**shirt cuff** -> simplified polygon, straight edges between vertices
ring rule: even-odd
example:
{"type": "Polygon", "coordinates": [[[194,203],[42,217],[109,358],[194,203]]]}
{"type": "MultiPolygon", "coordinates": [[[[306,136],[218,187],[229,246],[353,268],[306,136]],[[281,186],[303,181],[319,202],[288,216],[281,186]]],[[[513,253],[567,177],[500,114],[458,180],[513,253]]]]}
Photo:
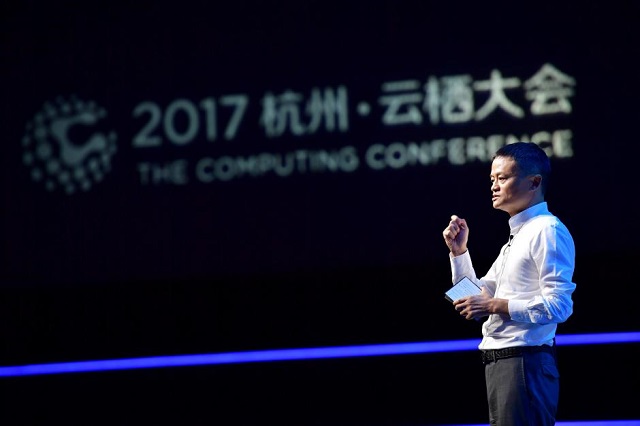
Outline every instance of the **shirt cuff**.
{"type": "Polygon", "coordinates": [[[509,314],[512,320],[520,322],[528,322],[527,301],[521,300],[508,300],[508,306],[509,314]]]}
{"type": "Polygon", "coordinates": [[[449,253],[450,259],[450,263],[452,272],[452,276],[454,284],[460,280],[464,276],[471,278],[476,277],[473,273],[473,268],[471,263],[471,259],[468,250],[462,254],[458,256],[454,256],[449,253]]]}

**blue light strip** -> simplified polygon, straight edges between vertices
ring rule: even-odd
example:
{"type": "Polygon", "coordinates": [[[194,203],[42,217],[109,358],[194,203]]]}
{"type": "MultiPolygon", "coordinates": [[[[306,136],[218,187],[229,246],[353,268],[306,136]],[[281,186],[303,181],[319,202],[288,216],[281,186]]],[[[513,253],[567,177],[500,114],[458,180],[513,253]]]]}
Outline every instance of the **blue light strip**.
{"type": "MultiPolygon", "coordinates": [[[[606,420],[602,421],[559,421],[554,424],[557,426],[640,426],[640,420],[606,420]]],[[[484,422],[483,424],[459,424],[439,425],[442,426],[490,426],[484,422]]]]}
{"type": "MultiPolygon", "coordinates": [[[[477,350],[479,339],[462,340],[353,346],[270,350],[190,355],[164,356],[109,360],[85,361],[0,367],[0,377],[10,377],[122,370],[230,364],[338,358],[418,354],[477,350]]],[[[577,335],[557,335],[557,345],[582,345],[636,343],[640,342],[640,332],[624,332],[618,333],[583,334],[577,335]]]]}
{"type": "Polygon", "coordinates": [[[640,426],[640,420],[607,420],[603,421],[576,421],[556,422],[556,426],[640,426]]]}
{"type": "Polygon", "coordinates": [[[563,335],[556,335],[556,343],[559,345],[583,345],[606,344],[629,343],[635,343],[640,342],[640,332],[620,332],[616,333],[583,334],[563,335]]]}

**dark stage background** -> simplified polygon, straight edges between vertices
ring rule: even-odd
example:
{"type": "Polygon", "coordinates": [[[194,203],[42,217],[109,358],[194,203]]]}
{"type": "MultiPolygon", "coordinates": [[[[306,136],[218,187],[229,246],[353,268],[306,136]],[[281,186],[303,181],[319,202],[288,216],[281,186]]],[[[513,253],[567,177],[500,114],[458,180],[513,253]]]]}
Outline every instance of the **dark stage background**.
{"type": "MultiPolygon", "coordinates": [[[[499,145],[515,139],[535,140],[549,151],[554,175],[548,198],[550,208],[572,231],[577,249],[575,312],[558,334],[638,331],[635,224],[637,219],[639,6],[634,2],[527,2],[495,4],[406,1],[356,2],[235,1],[231,2],[3,2],[0,11],[0,113],[2,176],[0,319],[2,366],[133,357],[480,338],[480,325],[461,320],[442,296],[450,284],[448,256],[440,233],[454,212],[470,221],[470,252],[481,275],[509,236],[506,214],[491,209],[489,183],[490,156],[499,145]]],[[[486,422],[483,373],[475,352],[449,353],[4,378],[3,424],[240,425],[416,425],[486,422]]],[[[560,420],[637,419],[638,344],[560,346],[562,385],[560,420]]]]}

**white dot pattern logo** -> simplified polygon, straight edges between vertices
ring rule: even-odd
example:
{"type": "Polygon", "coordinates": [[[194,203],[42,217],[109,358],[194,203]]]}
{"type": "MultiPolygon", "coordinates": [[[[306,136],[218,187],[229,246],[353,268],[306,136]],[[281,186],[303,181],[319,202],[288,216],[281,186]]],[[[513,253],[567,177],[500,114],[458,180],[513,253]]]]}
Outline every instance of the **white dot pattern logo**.
{"type": "Polygon", "coordinates": [[[107,115],[105,110],[92,101],[84,101],[73,96],[68,99],[60,97],[54,102],[46,102],[27,125],[23,141],[23,162],[30,169],[32,179],[43,184],[48,191],[62,190],[68,194],[89,190],[95,183],[101,182],[111,169],[111,160],[117,150],[116,143],[117,137],[115,132],[102,130],[101,122],[107,115]]]}

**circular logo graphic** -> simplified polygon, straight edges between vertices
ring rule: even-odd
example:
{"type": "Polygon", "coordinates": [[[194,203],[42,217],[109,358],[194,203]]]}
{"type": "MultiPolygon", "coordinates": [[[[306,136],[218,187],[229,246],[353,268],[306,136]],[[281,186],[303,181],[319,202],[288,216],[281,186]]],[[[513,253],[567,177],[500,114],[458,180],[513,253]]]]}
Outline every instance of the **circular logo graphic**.
{"type": "Polygon", "coordinates": [[[102,181],[111,168],[111,160],[117,150],[116,143],[117,136],[114,131],[105,130],[103,121],[107,114],[105,110],[92,101],[84,101],[73,96],[68,99],[60,97],[54,102],[47,102],[26,126],[26,131],[22,141],[24,150],[23,155],[23,162],[31,171],[31,176],[34,181],[43,183],[48,191],[61,190],[69,194],[79,191],[87,191],[96,183],[102,181]]]}

